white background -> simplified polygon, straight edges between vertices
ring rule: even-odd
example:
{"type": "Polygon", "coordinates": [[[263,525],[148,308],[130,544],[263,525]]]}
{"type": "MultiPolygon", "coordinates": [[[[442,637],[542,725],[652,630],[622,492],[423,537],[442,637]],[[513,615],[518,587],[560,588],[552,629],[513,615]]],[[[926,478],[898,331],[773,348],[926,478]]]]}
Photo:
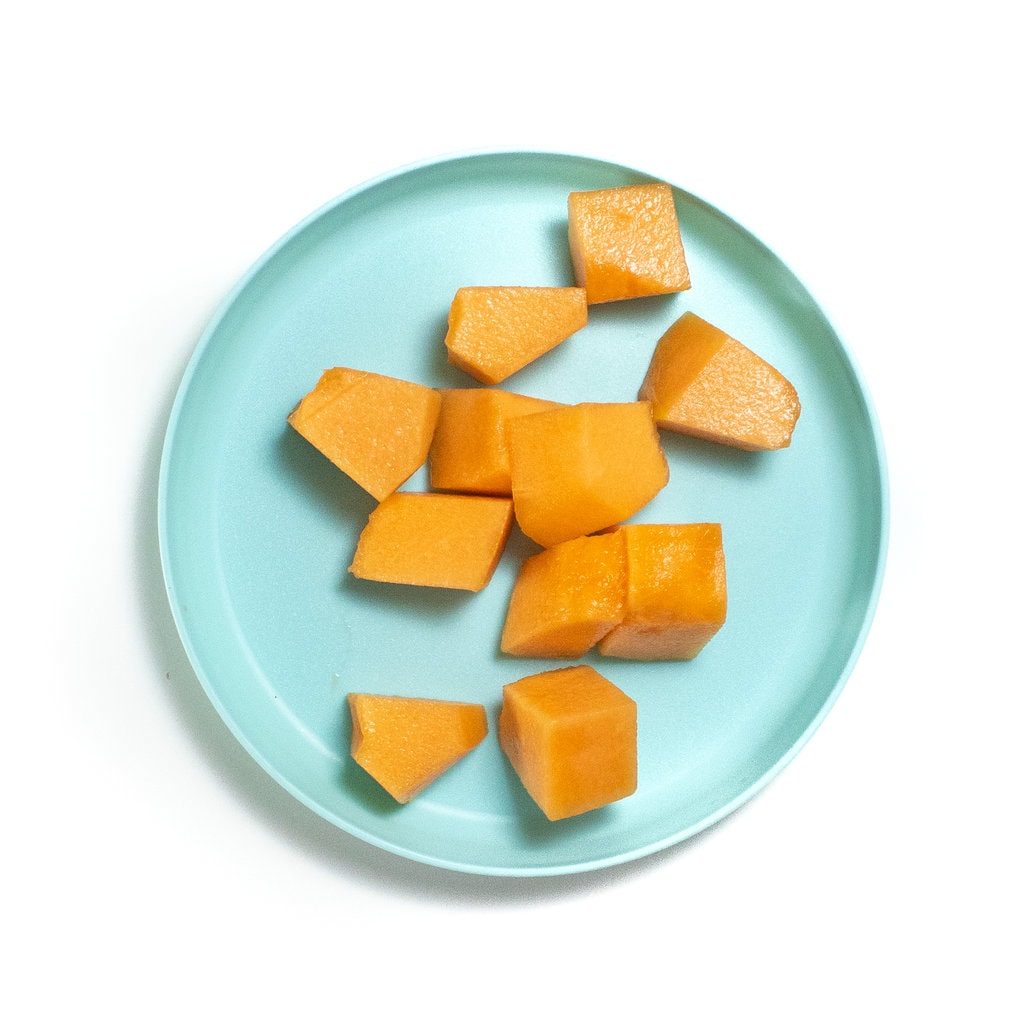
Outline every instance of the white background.
{"type": "Polygon", "coordinates": [[[0,246],[4,359],[4,683],[0,772],[3,796],[0,1018],[12,1021],[403,1019],[578,1020],[1021,1021],[1021,551],[1016,483],[1020,474],[1022,79],[1012,5],[986,0],[956,7],[914,2],[578,5],[357,5],[299,0],[276,6],[214,0],[154,5],[98,0],[17,5],[0,26],[0,246]],[[563,878],[498,880],[445,872],[386,855],[325,824],[266,777],[217,718],[183,655],[163,594],[155,531],[157,465],[171,400],[201,330],[235,280],[291,225],[342,191],[392,167],[455,151],[509,147],[578,152],[641,167],[715,203],[769,243],[815,293],[848,343],[870,387],[886,439],[892,490],[892,535],[885,586],[866,650],[832,714],[797,759],[755,801],[694,841],[625,867],[563,878]]]}

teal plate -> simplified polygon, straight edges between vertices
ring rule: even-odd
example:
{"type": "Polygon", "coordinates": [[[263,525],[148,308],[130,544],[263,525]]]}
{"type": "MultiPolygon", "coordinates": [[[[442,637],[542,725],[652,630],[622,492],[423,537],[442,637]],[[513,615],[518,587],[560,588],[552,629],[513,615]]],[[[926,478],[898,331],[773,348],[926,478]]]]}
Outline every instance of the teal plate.
{"type": "MultiPolygon", "coordinates": [[[[520,151],[465,155],[404,168],[349,191],[299,224],[266,253],[235,288],[196,347],[171,412],[160,474],[159,535],[169,601],[186,651],[207,694],[239,741],[273,778],[313,810],[354,836],[405,857],[455,870],[492,875],[549,875],[594,869],[641,857],[698,833],[749,799],[790,761],[832,707],[865,640],[880,588],[887,535],[887,484],[879,427],[858,369],[814,299],[772,252],[719,210],[676,187],[675,199],[694,286],[683,294],[592,307],[587,327],[504,383],[505,388],[566,402],[634,400],[659,335],[690,308],[754,348],[795,383],[804,408],[789,450],[752,454],[674,435],[663,436],[672,479],[637,521],[722,522],[729,583],[729,621],[698,658],[689,663],[641,664],[594,657],[585,659],[638,701],[640,782],[634,796],[574,819],[550,824],[527,796],[497,746],[496,723],[503,684],[556,663],[502,656],[497,644],[517,564],[537,547],[515,530],[491,584],[477,595],[358,581],[345,571],[373,501],[285,424],[287,415],[327,366],[345,365],[439,386],[471,386],[474,382],[447,364],[443,342],[451,297],[462,284],[573,284],[565,236],[568,192],[653,180],[641,172],[596,159],[520,151]],[[480,702],[487,707],[491,731],[484,742],[409,805],[397,806],[349,757],[348,691],[395,693],[480,702]]],[[[420,469],[406,489],[425,489],[426,472],[420,469]]]]}

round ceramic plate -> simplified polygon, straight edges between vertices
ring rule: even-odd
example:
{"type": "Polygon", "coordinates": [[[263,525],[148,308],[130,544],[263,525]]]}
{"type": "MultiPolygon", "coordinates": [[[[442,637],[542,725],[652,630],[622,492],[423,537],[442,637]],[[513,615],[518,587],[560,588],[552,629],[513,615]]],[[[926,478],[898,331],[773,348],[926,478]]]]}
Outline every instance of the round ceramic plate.
{"type": "MultiPolygon", "coordinates": [[[[501,685],[558,663],[503,656],[497,645],[518,563],[537,547],[515,530],[491,584],[478,594],[370,583],[346,573],[354,546],[374,501],[286,425],[286,416],[328,366],[351,366],[437,386],[476,386],[448,363],[443,342],[450,299],[463,284],[569,285],[573,283],[567,244],[567,193],[652,180],[636,170],[592,159],[544,153],[489,153],[457,157],[402,169],[351,190],[298,225],[259,260],[228,298],[191,358],[170,418],[160,477],[159,532],[167,590],[184,646],[209,697],[241,743],[274,779],[325,819],[374,845],[415,860],[462,871],[500,875],[545,875],[593,869],[637,858],[692,836],[749,799],[793,757],[832,706],[865,639],[880,585],[887,530],[886,478],[877,421],[852,358],[807,290],[767,248],[724,214],[678,187],[673,189],[693,283],[687,293],[591,307],[589,325],[501,386],[562,402],[634,400],[657,339],[681,313],[691,309],[753,348],[795,383],[804,408],[789,450],[752,454],[674,435],[662,436],[672,475],[668,486],[634,519],[652,522],[722,522],[729,586],[728,622],[693,662],[653,664],[586,658],[639,704],[639,786],[634,796],[573,819],[550,823],[528,797],[497,745],[501,685]],[[410,804],[400,807],[350,759],[349,690],[483,702],[492,730],[484,742],[410,804]]],[[[427,488],[422,469],[405,488],[427,488]]]]}

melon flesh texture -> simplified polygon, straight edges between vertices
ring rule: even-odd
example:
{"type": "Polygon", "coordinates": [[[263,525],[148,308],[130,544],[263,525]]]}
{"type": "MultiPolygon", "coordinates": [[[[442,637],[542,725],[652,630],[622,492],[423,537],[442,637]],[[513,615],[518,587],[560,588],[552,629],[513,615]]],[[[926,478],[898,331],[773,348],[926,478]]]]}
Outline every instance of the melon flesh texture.
{"type": "Polygon", "coordinates": [[[727,585],[721,525],[717,523],[687,524],[631,524],[621,527],[626,553],[626,587],[624,615],[620,624],[611,629],[598,644],[598,651],[604,656],[644,661],[689,660],[696,657],[727,620],[727,585]]]}
{"type": "Polygon", "coordinates": [[[512,419],[507,425],[513,499],[516,518],[523,533],[545,547],[601,530],[626,520],[649,502],[668,482],[669,469],[648,402],[625,403],[582,403],[512,419]]]}
{"type": "Polygon", "coordinates": [[[351,757],[366,771],[398,802],[404,804],[420,793],[480,743],[488,733],[484,705],[422,698],[356,693],[349,693],[348,699],[352,720],[351,757]]]}
{"type": "Polygon", "coordinates": [[[451,303],[446,340],[449,362],[484,384],[497,384],[557,346],[585,325],[588,317],[586,294],[581,287],[480,286],[459,288],[451,303]]]}
{"type": "Polygon", "coordinates": [[[426,461],[441,404],[440,394],[433,388],[384,375],[343,367],[325,370],[314,388],[300,401],[288,418],[288,423],[301,435],[378,501],[392,493],[426,461]]]}
{"type": "Polygon", "coordinates": [[[549,820],[555,821],[589,812],[631,795],[637,786],[637,705],[627,694],[589,666],[573,666],[528,676],[503,687],[503,700],[499,720],[499,743],[530,796],[549,820]]]}
{"type": "Polygon", "coordinates": [[[506,422],[515,417],[559,407],[559,403],[494,388],[462,388],[441,390],[441,408],[429,455],[430,487],[438,490],[511,496],[511,475],[506,435],[506,422]]]}
{"type": "Polygon", "coordinates": [[[513,588],[501,638],[501,651],[516,656],[559,658],[579,658],[588,651],[616,625],[621,622],[625,611],[625,538],[621,531],[573,539],[531,556],[522,563],[513,588]]]}
{"type": "Polygon", "coordinates": [[[801,409],[797,392],[789,380],[761,357],[728,334],[689,311],[670,327],[658,342],[638,397],[651,401],[658,426],[746,450],[778,450],[789,446],[801,409]]]}
{"type": "Polygon", "coordinates": [[[570,193],[568,200],[569,246],[577,285],[585,287],[588,304],[593,304],[683,291],[690,287],[690,278],[671,188],[662,182],[570,193]]]}
{"type": "Polygon", "coordinates": [[[360,536],[349,572],[358,578],[398,584],[478,591],[490,581],[510,533],[513,517],[511,498],[399,491],[386,498],[371,512],[360,536]]]}

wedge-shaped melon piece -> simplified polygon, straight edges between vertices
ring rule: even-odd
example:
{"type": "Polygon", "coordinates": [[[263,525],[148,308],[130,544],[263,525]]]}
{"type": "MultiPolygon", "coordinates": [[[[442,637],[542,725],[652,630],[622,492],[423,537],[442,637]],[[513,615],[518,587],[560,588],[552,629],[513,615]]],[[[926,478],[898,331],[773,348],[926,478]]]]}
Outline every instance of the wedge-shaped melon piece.
{"type": "Polygon", "coordinates": [[[577,538],[554,546],[524,560],[515,581],[501,637],[501,651],[517,656],[560,658],[580,658],[622,620],[625,612],[625,535],[618,530],[609,533],[577,538]]]}
{"type": "Polygon", "coordinates": [[[359,538],[349,571],[358,578],[400,584],[478,591],[490,581],[508,538],[513,518],[511,498],[398,491],[385,499],[371,512],[359,538]]]}
{"type": "Polygon", "coordinates": [[[553,821],[585,813],[631,795],[637,787],[637,703],[590,666],[573,666],[528,676],[503,687],[503,700],[499,720],[499,743],[529,794],[548,818],[553,821]]]}
{"type": "Polygon", "coordinates": [[[726,572],[721,525],[717,523],[687,524],[627,524],[617,530],[624,536],[626,555],[626,590],[624,615],[620,624],[611,629],[597,645],[601,655],[645,661],[689,660],[697,655],[725,623],[727,608],[726,572]]]}
{"type": "Polygon", "coordinates": [[[378,500],[392,493],[426,461],[441,404],[440,394],[434,388],[388,376],[344,367],[325,370],[314,388],[298,404],[288,417],[288,423],[345,473],[378,500]]]}
{"type": "Polygon", "coordinates": [[[506,429],[510,459],[513,500],[518,524],[527,536],[546,547],[620,523],[646,505],[668,482],[669,470],[648,402],[622,403],[581,403],[511,419],[506,429]]]}
{"type": "Polygon", "coordinates": [[[450,362],[484,384],[499,383],[555,347],[587,324],[588,313],[586,295],[582,288],[569,287],[483,286],[458,288],[451,305],[445,342],[450,362]]]}
{"type": "Polygon", "coordinates": [[[678,292],[690,288],[690,278],[671,188],[665,183],[650,183],[570,193],[568,200],[569,246],[577,285],[584,287],[590,304],[678,292]]]}
{"type": "Polygon", "coordinates": [[[356,693],[349,693],[348,699],[352,720],[351,757],[366,771],[399,803],[407,803],[437,779],[484,739],[488,731],[485,709],[482,705],[425,698],[356,693]]]}
{"type": "Polygon", "coordinates": [[[441,390],[441,409],[429,455],[430,482],[432,488],[439,490],[500,495],[511,495],[511,479],[505,425],[510,418],[558,407],[559,403],[494,388],[473,387],[441,390]]]}
{"type": "Polygon", "coordinates": [[[688,311],[667,330],[658,343],[638,396],[652,402],[658,426],[747,450],[774,450],[789,447],[801,408],[796,389],[782,373],[740,342],[693,313],[688,311]]]}

